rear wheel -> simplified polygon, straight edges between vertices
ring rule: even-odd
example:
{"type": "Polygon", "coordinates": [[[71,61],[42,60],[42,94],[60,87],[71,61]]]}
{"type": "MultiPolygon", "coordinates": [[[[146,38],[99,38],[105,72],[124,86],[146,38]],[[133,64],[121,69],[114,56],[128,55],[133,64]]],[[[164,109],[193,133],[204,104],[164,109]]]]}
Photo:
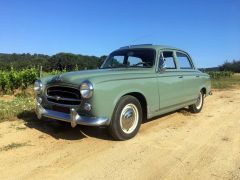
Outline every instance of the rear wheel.
{"type": "Polygon", "coordinates": [[[199,113],[202,109],[204,101],[204,95],[203,91],[200,91],[198,95],[196,103],[189,106],[190,111],[193,113],[199,113]]]}
{"type": "Polygon", "coordinates": [[[129,95],[122,97],[117,104],[114,111],[109,129],[110,134],[112,135],[114,139],[119,140],[126,140],[131,138],[135,136],[137,133],[141,125],[142,119],[142,110],[141,105],[138,100],[134,97],[129,95]]]}

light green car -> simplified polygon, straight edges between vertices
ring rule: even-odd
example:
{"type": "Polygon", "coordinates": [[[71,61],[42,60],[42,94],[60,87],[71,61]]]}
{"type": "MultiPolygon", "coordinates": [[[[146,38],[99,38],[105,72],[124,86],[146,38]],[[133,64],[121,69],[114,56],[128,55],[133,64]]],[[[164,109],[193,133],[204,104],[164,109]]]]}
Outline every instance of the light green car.
{"type": "Polygon", "coordinates": [[[203,73],[197,69],[188,53],[179,49],[171,47],[146,44],[123,47],[111,53],[107,58],[99,69],[65,73],[60,75],[47,77],[36,81],[34,88],[36,95],[36,112],[39,119],[45,117],[71,123],[73,128],[78,124],[92,126],[107,126],[111,135],[117,140],[126,140],[135,136],[139,130],[143,120],[147,119],[188,106],[191,112],[196,113],[200,112],[203,106],[204,97],[211,95],[211,84],[209,75],[203,73]]]}

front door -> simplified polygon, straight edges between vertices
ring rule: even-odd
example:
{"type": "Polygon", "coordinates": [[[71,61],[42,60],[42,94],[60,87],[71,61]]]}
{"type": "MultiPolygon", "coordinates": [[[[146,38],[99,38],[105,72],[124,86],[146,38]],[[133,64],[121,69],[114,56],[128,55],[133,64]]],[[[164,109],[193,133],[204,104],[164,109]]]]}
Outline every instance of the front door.
{"type": "Polygon", "coordinates": [[[165,68],[164,66],[165,71],[159,71],[157,74],[159,93],[160,110],[168,109],[169,108],[173,108],[183,102],[183,77],[181,73],[182,72],[177,69],[177,65],[176,60],[174,55],[174,51],[163,51],[160,53],[159,62],[159,68],[164,62],[165,68]]]}

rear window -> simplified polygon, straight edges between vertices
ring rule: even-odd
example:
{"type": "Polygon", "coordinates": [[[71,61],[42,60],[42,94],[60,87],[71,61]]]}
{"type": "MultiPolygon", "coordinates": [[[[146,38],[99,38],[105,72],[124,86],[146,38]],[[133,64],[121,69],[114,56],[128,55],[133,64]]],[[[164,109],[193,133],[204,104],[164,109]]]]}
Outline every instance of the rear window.
{"type": "Polygon", "coordinates": [[[181,69],[193,69],[193,67],[192,63],[188,57],[188,56],[183,53],[178,52],[176,53],[178,61],[180,68],[181,69]]]}

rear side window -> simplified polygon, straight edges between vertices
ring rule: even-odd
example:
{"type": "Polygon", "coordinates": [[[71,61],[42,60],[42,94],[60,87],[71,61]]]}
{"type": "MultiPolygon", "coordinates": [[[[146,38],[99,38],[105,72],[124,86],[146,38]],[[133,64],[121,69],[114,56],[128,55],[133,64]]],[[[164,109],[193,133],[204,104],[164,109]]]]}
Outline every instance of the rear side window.
{"type": "Polygon", "coordinates": [[[180,68],[181,69],[193,69],[193,66],[190,60],[185,54],[178,52],[176,53],[178,61],[180,68]]]}
{"type": "Polygon", "coordinates": [[[170,52],[163,52],[163,56],[165,63],[166,70],[167,69],[176,69],[176,66],[173,55],[173,52],[169,51],[170,52]]]}

